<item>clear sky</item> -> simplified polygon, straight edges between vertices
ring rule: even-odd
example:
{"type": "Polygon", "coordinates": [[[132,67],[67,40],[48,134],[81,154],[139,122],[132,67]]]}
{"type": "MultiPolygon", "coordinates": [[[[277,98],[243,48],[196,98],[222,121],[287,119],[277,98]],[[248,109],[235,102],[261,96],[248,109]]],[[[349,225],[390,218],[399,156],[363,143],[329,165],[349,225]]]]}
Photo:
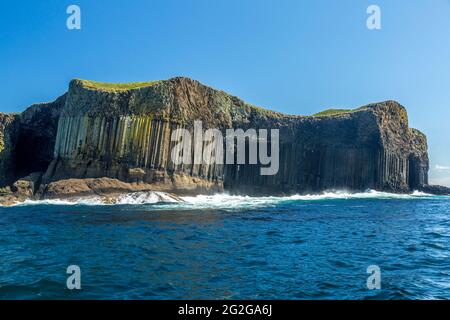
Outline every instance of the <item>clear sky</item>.
{"type": "Polygon", "coordinates": [[[397,100],[407,108],[411,125],[427,134],[430,148],[431,182],[450,185],[450,0],[222,0],[28,0],[0,0],[0,112],[17,112],[36,102],[50,101],[65,92],[71,78],[82,78],[100,81],[123,82],[165,79],[175,76],[187,76],[240,97],[250,103],[287,113],[308,115],[327,108],[354,108],[368,103],[390,99],[397,100]],[[81,7],[81,30],[68,30],[66,9],[71,3],[81,7]],[[381,30],[368,30],[366,8],[373,3],[381,8],[381,30]]]}

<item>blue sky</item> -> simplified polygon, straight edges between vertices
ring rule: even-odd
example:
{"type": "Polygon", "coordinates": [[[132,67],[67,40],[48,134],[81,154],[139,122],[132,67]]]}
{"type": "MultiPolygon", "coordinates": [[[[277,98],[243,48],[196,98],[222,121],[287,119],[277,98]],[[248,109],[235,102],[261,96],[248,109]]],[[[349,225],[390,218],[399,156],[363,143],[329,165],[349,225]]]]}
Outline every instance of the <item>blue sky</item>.
{"type": "Polygon", "coordinates": [[[20,112],[32,103],[52,100],[66,91],[69,80],[76,77],[101,81],[123,82],[162,79],[180,75],[191,77],[211,86],[227,91],[251,103],[287,113],[308,115],[330,107],[353,108],[372,102],[390,99],[397,100],[409,110],[410,125],[428,134],[432,182],[450,185],[450,0],[339,0],[115,0],[47,0],[43,1],[1,0],[0,5],[0,112],[20,112]],[[82,15],[82,29],[69,31],[66,27],[66,8],[72,4],[80,5],[82,15]],[[381,8],[382,30],[368,30],[366,26],[366,8],[374,3],[381,8]]]}

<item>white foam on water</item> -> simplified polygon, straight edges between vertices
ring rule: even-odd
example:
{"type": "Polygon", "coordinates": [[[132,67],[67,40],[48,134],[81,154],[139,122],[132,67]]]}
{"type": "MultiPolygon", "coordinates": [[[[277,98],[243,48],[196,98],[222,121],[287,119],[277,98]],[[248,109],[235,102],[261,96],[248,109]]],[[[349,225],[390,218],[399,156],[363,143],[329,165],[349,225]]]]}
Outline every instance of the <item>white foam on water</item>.
{"type": "Polygon", "coordinates": [[[166,193],[162,192],[151,191],[149,192],[138,192],[120,195],[113,201],[109,201],[104,198],[97,196],[82,197],[74,199],[56,199],[34,200],[27,200],[23,202],[14,204],[13,206],[45,205],[84,205],[88,206],[111,205],[130,205],[151,204],[163,202],[172,203],[178,202],[173,197],[166,193]]]}
{"type": "Polygon", "coordinates": [[[17,203],[11,206],[22,206],[43,205],[60,205],[64,206],[71,205],[83,205],[88,206],[103,205],[105,204],[100,197],[81,197],[76,199],[56,199],[34,200],[27,200],[23,202],[17,203]]]}
{"type": "Polygon", "coordinates": [[[116,204],[122,204],[120,205],[127,204],[133,205],[146,204],[150,204],[162,202],[176,203],[179,202],[166,193],[162,192],[135,192],[137,193],[132,193],[119,196],[116,204]]]}
{"type": "Polygon", "coordinates": [[[416,199],[433,198],[438,196],[416,191],[410,194],[397,194],[372,190],[365,191],[367,192],[353,193],[345,191],[325,192],[320,194],[298,195],[279,197],[274,196],[260,197],[256,197],[237,195],[231,195],[226,193],[211,195],[201,195],[190,197],[181,197],[178,199],[167,193],[154,191],[146,192],[136,192],[119,196],[111,203],[97,196],[91,197],[83,197],[71,200],[54,199],[50,200],[27,200],[24,202],[15,204],[15,206],[44,205],[83,205],[88,206],[111,205],[134,205],[161,204],[162,209],[203,208],[217,208],[230,209],[243,207],[248,208],[256,207],[273,206],[286,202],[331,200],[344,199],[416,199]]]}
{"type": "Polygon", "coordinates": [[[358,193],[353,193],[344,191],[328,192],[324,192],[320,194],[296,195],[281,197],[277,197],[273,196],[265,197],[236,196],[227,194],[205,195],[201,195],[193,197],[181,197],[185,202],[194,206],[194,207],[221,208],[226,208],[245,207],[247,208],[276,205],[284,202],[301,201],[315,201],[326,200],[349,199],[407,199],[430,198],[435,197],[434,195],[423,193],[424,192],[415,191],[411,194],[398,194],[383,192],[372,190],[367,190],[369,191],[358,193]]]}

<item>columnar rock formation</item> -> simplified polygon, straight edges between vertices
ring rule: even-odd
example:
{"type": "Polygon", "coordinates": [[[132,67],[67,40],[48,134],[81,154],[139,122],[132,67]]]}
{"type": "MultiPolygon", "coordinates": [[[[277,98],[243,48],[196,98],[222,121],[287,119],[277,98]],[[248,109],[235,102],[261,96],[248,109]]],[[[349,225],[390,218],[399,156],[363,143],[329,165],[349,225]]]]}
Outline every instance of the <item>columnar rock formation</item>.
{"type": "Polygon", "coordinates": [[[428,169],[427,145],[425,136],[417,130],[409,129],[406,110],[394,100],[366,106],[354,111],[327,117],[298,117],[288,124],[281,123],[279,127],[281,140],[280,153],[280,172],[274,176],[263,176],[252,174],[249,166],[244,167],[233,181],[233,187],[242,190],[245,185],[249,188],[255,186],[268,193],[274,189],[288,193],[305,192],[317,192],[329,189],[340,189],[361,190],[372,189],[402,192],[419,189],[428,183],[427,177],[428,169]]]}
{"type": "Polygon", "coordinates": [[[409,128],[406,109],[396,102],[390,101],[368,105],[355,110],[329,116],[290,116],[249,105],[237,98],[187,78],[174,78],[169,80],[130,85],[116,85],[77,80],[70,82],[69,92],[52,103],[32,106],[20,115],[0,115],[0,183],[4,186],[11,185],[16,180],[37,171],[44,172],[39,196],[44,196],[49,187],[57,181],[69,179],[109,178],[152,188],[180,193],[216,192],[224,189],[231,192],[251,194],[284,194],[318,192],[329,189],[363,190],[370,189],[404,192],[427,187],[428,162],[426,137],[417,130],[409,128]],[[280,129],[280,168],[276,175],[260,176],[259,165],[175,164],[170,154],[175,142],[171,142],[171,136],[175,129],[185,128],[192,132],[194,120],[202,121],[204,129],[217,128],[222,131],[229,128],[280,129]]]}

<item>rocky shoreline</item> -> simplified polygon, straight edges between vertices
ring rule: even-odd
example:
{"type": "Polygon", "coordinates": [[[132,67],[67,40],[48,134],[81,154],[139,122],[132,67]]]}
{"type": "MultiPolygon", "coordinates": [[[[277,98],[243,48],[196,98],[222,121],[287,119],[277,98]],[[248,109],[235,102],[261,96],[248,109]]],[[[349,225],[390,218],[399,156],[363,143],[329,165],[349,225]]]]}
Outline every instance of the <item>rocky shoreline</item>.
{"type": "MultiPolygon", "coordinates": [[[[0,206],[9,206],[19,204],[28,200],[52,200],[71,201],[75,202],[81,199],[95,198],[100,202],[106,204],[115,204],[120,197],[136,193],[153,192],[158,196],[158,193],[163,193],[165,197],[160,197],[161,202],[171,200],[178,202],[183,202],[180,196],[190,196],[202,193],[197,190],[194,192],[186,188],[177,189],[173,185],[169,185],[158,183],[152,183],[134,182],[130,183],[106,177],[100,178],[72,179],[65,179],[51,182],[45,185],[41,184],[42,173],[34,173],[29,176],[20,179],[14,183],[12,187],[5,187],[0,190],[0,206]]],[[[214,189],[206,185],[205,188],[205,193],[211,193],[214,189]]],[[[200,180],[199,184],[204,183],[200,180]]],[[[218,188],[217,192],[221,192],[218,188]]]]}

